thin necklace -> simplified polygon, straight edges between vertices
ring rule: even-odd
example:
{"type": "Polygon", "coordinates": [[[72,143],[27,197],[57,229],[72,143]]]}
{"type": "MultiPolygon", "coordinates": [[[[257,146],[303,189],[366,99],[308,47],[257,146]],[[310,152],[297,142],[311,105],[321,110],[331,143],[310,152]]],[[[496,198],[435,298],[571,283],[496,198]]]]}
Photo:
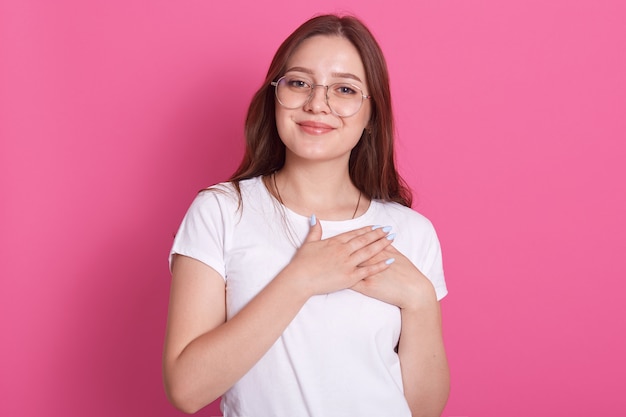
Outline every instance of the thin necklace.
{"type": "MultiPolygon", "coordinates": [[[[282,198],[278,186],[277,188],[276,177],[276,172],[272,173],[272,178],[273,184],[279,201],[284,207],[284,203],[282,198]]],[[[357,213],[359,208],[362,195],[362,193],[359,189],[359,194],[356,206],[353,214],[351,218],[352,219],[354,219],[357,213]]]]}

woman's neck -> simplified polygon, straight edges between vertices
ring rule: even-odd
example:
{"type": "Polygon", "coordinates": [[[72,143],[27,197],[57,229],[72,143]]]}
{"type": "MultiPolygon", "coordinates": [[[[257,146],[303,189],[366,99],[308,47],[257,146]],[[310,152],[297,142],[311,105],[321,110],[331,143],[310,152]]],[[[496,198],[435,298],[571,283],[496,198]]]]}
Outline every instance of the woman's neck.
{"type": "Polygon", "coordinates": [[[304,166],[292,167],[287,165],[277,172],[269,180],[268,188],[281,203],[296,213],[306,216],[313,214],[323,220],[344,220],[356,217],[363,213],[369,206],[369,202],[354,185],[351,181],[347,167],[342,170],[334,169],[330,166],[318,165],[312,166],[304,166]]]}

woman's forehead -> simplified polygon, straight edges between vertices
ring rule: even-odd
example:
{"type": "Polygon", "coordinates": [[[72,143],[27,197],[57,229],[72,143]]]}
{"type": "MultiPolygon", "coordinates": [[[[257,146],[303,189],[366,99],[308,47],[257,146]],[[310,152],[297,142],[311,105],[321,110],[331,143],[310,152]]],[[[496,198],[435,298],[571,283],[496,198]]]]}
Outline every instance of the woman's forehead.
{"type": "Polygon", "coordinates": [[[356,81],[365,82],[365,69],[359,53],[355,46],[347,38],[336,36],[318,35],[305,40],[296,48],[291,56],[287,61],[286,72],[295,71],[312,75],[310,76],[320,75],[329,76],[337,78],[352,78],[356,81]]]}

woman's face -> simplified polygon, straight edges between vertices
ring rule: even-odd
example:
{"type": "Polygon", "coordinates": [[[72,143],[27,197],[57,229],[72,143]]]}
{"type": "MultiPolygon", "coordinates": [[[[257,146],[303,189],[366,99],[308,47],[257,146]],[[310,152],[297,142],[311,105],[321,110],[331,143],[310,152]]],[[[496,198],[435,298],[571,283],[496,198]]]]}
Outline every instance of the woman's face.
{"type": "Polygon", "coordinates": [[[288,61],[285,76],[312,85],[318,85],[313,90],[313,97],[302,106],[289,110],[276,101],[276,123],[279,135],[286,147],[286,163],[293,163],[299,161],[336,161],[348,163],[350,152],[358,142],[370,119],[371,109],[370,99],[364,99],[357,113],[348,117],[342,117],[333,113],[326,100],[326,88],[322,87],[338,83],[352,84],[360,88],[365,96],[369,94],[364,67],[357,50],[351,42],[342,37],[318,35],[305,40],[295,51],[288,61]]]}

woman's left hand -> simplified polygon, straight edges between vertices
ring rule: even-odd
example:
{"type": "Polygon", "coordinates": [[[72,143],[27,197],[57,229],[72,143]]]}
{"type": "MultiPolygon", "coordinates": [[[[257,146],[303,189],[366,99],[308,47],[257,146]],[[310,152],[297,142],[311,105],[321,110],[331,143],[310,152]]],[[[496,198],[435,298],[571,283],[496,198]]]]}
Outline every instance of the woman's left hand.
{"type": "Polygon", "coordinates": [[[436,294],[432,283],[414,266],[412,262],[395,248],[391,244],[375,257],[368,261],[364,266],[386,259],[392,258],[396,259],[387,269],[377,274],[361,280],[351,288],[356,291],[368,296],[404,309],[419,309],[427,306],[431,306],[436,299],[436,294]]]}

